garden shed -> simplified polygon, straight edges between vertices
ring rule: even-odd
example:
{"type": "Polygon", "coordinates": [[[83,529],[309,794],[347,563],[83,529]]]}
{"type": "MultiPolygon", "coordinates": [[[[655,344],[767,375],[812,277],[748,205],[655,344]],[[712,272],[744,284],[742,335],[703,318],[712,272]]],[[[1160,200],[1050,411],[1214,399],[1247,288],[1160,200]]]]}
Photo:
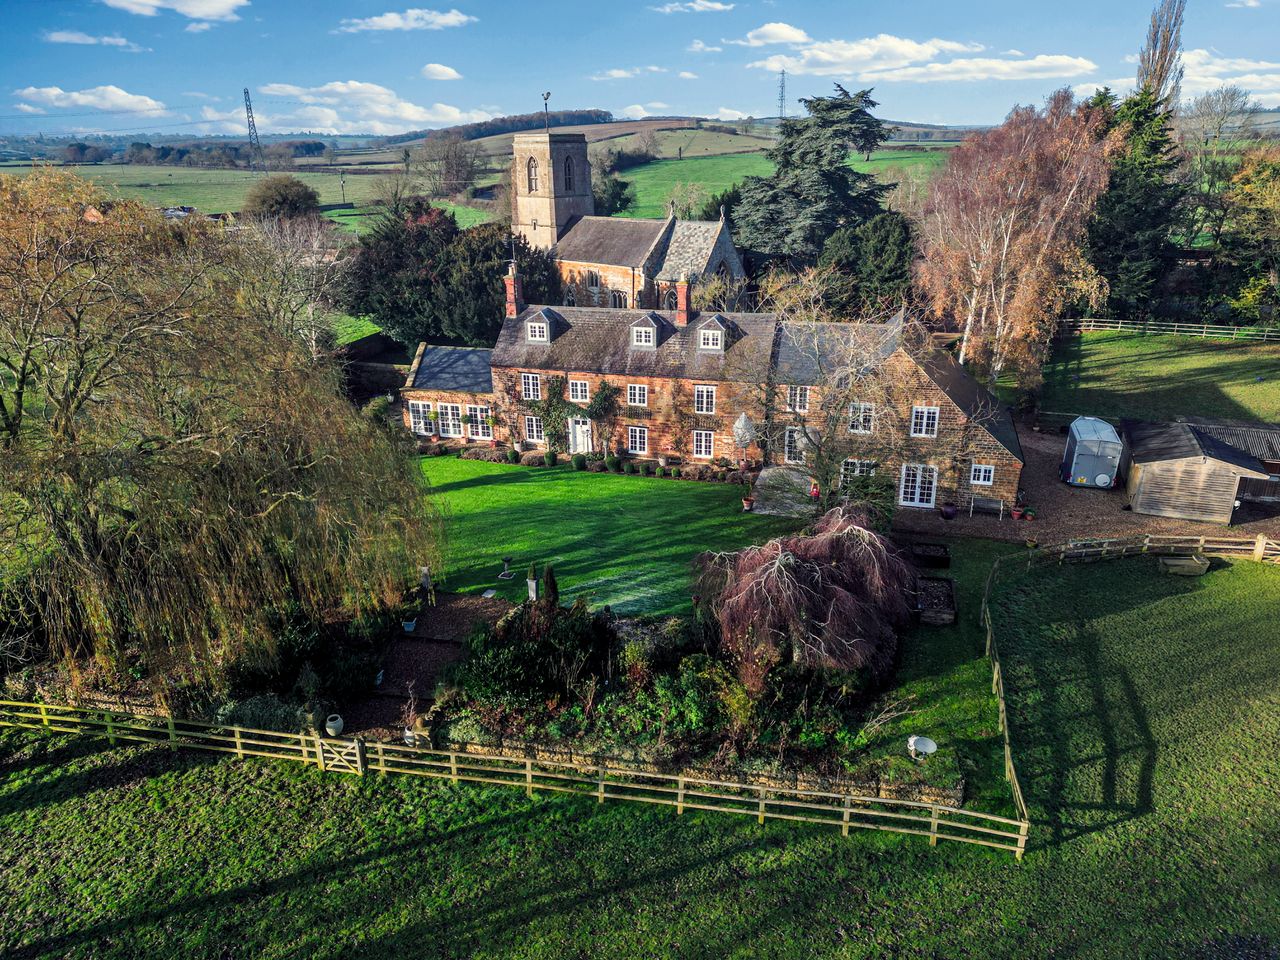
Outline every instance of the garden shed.
{"type": "Polygon", "coordinates": [[[1214,420],[1188,417],[1184,419],[1198,430],[1256,457],[1270,476],[1270,480],[1246,479],[1240,482],[1239,499],[1266,502],[1280,502],[1280,424],[1233,420],[1214,420]]]}
{"type": "Polygon", "coordinates": [[[1109,489],[1118,483],[1120,467],[1124,452],[1124,445],[1114,427],[1100,418],[1083,416],[1075,419],[1070,426],[1060,472],[1061,479],[1071,485],[1109,489]]]}
{"type": "Polygon", "coordinates": [[[1122,427],[1128,476],[1127,487],[1132,510],[1138,513],[1227,524],[1231,521],[1242,480],[1267,480],[1268,475],[1260,461],[1250,454],[1216,438],[1189,423],[1153,423],[1124,421],[1122,427]]]}

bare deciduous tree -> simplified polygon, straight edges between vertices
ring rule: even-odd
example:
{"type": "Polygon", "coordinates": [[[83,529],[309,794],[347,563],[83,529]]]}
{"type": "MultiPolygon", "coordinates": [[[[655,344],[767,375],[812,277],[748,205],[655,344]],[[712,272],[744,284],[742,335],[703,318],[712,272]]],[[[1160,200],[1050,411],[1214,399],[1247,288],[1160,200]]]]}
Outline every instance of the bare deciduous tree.
{"type": "Polygon", "coordinates": [[[457,136],[429,137],[413,157],[412,170],[422,182],[429,195],[436,197],[456,196],[473,186],[482,166],[482,153],[474,141],[469,141],[457,136]]]}
{"type": "Polygon", "coordinates": [[[957,320],[962,330],[961,361],[972,361],[993,380],[1006,371],[1014,373],[1023,387],[1036,387],[1058,309],[1081,289],[1096,290],[1080,251],[1087,221],[1108,181],[1108,154],[1113,142],[1100,136],[1102,118],[1062,90],[1050,97],[1044,109],[1017,107],[1002,125],[971,137],[953,151],[933,187],[920,221],[919,234],[923,254],[919,277],[935,316],[957,320]]]}
{"type": "Polygon", "coordinates": [[[1182,44],[1181,36],[1186,0],[1161,0],[1153,10],[1145,42],[1138,55],[1137,88],[1149,87],[1156,97],[1165,103],[1168,111],[1173,112],[1177,109],[1184,70],[1181,60],[1182,44]]]}
{"type": "Polygon", "coordinates": [[[1227,193],[1233,177],[1240,165],[1238,142],[1254,136],[1256,117],[1262,108],[1245,89],[1232,85],[1225,85],[1193,99],[1180,116],[1179,130],[1185,159],[1184,180],[1192,203],[1188,204],[1186,234],[1190,239],[1206,235],[1217,247],[1228,215],[1227,193]]]}

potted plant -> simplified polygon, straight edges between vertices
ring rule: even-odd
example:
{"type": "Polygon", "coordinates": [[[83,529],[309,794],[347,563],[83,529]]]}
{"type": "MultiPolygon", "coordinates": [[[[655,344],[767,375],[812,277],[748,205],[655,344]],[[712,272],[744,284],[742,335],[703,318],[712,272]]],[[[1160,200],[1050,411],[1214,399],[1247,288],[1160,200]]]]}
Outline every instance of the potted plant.
{"type": "Polygon", "coordinates": [[[1031,508],[1026,508],[1023,513],[1023,519],[1029,521],[1033,521],[1036,517],[1036,511],[1031,508]]]}
{"type": "Polygon", "coordinates": [[[743,481],[744,494],[742,500],[742,504],[744,512],[751,512],[755,501],[753,494],[753,488],[750,481],[743,481]]]}
{"type": "Polygon", "coordinates": [[[1010,510],[1011,517],[1015,520],[1023,520],[1026,511],[1024,507],[1019,504],[1015,504],[1010,510]]]}
{"type": "Polygon", "coordinates": [[[538,598],[538,581],[535,563],[531,562],[528,569],[527,576],[527,581],[528,599],[535,602],[538,598]]]}
{"type": "Polygon", "coordinates": [[[498,425],[498,419],[495,415],[490,415],[485,418],[486,423],[490,429],[490,447],[496,449],[498,446],[498,440],[496,436],[496,428],[498,425]]]}
{"type": "Polygon", "coordinates": [[[940,509],[940,513],[943,519],[947,521],[954,520],[958,514],[958,506],[953,503],[944,503],[940,509]]]}
{"type": "Polygon", "coordinates": [[[415,617],[411,619],[402,620],[402,628],[405,634],[412,634],[416,628],[417,618],[415,617]]]}
{"type": "Polygon", "coordinates": [[[471,413],[463,414],[462,421],[464,428],[464,443],[470,444],[473,438],[471,428],[475,425],[476,421],[475,417],[471,413]]]}
{"type": "Polygon", "coordinates": [[[342,732],[344,727],[344,723],[342,717],[336,713],[328,715],[325,722],[325,729],[328,736],[333,737],[339,736],[342,732]]]}
{"type": "Polygon", "coordinates": [[[427,417],[430,423],[430,430],[433,441],[439,442],[440,436],[438,426],[439,415],[438,411],[432,410],[427,413],[427,417]]]}

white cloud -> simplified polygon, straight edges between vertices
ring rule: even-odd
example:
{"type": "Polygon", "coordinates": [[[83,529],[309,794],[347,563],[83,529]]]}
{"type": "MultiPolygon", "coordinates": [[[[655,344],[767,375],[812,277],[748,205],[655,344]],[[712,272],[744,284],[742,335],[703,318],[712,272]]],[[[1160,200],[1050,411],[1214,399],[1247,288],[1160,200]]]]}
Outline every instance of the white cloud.
{"type": "Polygon", "coordinates": [[[78,91],[66,91],[57,86],[41,87],[27,87],[14,91],[14,96],[22,100],[56,108],[80,107],[106,111],[166,112],[164,102],[142,95],[132,94],[114,85],[105,85],[78,91]]]}
{"type": "Polygon", "coordinates": [[[686,0],[686,2],[669,2],[660,6],[650,8],[657,12],[665,14],[688,12],[726,12],[734,9],[735,3],[724,3],[713,0],[686,0]]]}
{"type": "Polygon", "coordinates": [[[207,21],[199,21],[188,24],[185,28],[185,32],[194,33],[199,33],[208,31],[212,28],[213,24],[207,21]]]}
{"type": "Polygon", "coordinates": [[[202,92],[194,91],[184,91],[181,96],[194,99],[209,101],[220,101],[222,97],[207,94],[202,92]]]}
{"type": "Polygon", "coordinates": [[[708,45],[699,39],[694,39],[687,49],[689,52],[700,53],[715,53],[722,52],[723,48],[718,46],[712,46],[708,45]]]}
{"type": "Polygon", "coordinates": [[[1261,5],[1261,0],[1234,0],[1225,4],[1229,8],[1259,8],[1261,5]]]}
{"type": "Polygon", "coordinates": [[[338,32],[432,30],[458,27],[477,21],[476,17],[463,13],[455,8],[445,12],[421,8],[411,8],[401,12],[389,12],[368,18],[342,19],[338,32]]]}
{"type": "Polygon", "coordinates": [[[250,0],[100,0],[108,6],[142,16],[156,16],[161,10],[170,10],[194,20],[234,21],[240,19],[235,11],[249,4],[250,0]]]}
{"type": "Polygon", "coordinates": [[[60,30],[47,32],[44,36],[46,42],[62,44],[85,45],[100,45],[118,48],[130,52],[143,52],[144,48],[119,35],[105,36],[94,36],[81,31],[69,30],[60,30]]]}
{"type": "Polygon", "coordinates": [[[1224,85],[1236,85],[1250,92],[1259,103],[1266,107],[1280,107],[1280,62],[1239,58],[1224,57],[1207,49],[1197,48],[1183,52],[1184,76],[1181,89],[1184,97],[1193,97],[1224,85]]]}
{"type": "Polygon", "coordinates": [[[648,116],[648,112],[644,106],[640,104],[634,104],[624,108],[620,111],[620,115],[628,119],[642,119],[648,116]]]}
{"type": "Polygon", "coordinates": [[[634,78],[644,73],[666,73],[666,68],[651,65],[647,66],[628,68],[612,68],[590,76],[589,79],[596,81],[627,79],[634,78]]]}
{"type": "Polygon", "coordinates": [[[1022,51],[1015,48],[1013,48],[1003,51],[1002,55],[1012,57],[1024,57],[1025,55],[1022,51]]]}
{"type": "Polygon", "coordinates": [[[669,104],[657,101],[652,101],[645,105],[648,109],[657,110],[669,109],[669,104]]]}
{"type": "Polygon", "coordinates": [[[776,54],[748,65],[775,71],[785,69],[794,74],[860,76],[872,71],[898,68],[933,60],[942,54],[976,52],[983,49],[982,45],[939,39],[918,41],[886,34],[851,41],[839,40],[809,41],[792,44],[794,52],[790,54],[776,54]]]}
{"type": "Polygon", "coordinates": [[[421,74],[425,79],[440,80],[459,80],[463,77],[458,71],[451,67],[442,64],[434,63],[428,63],[422,67],[421,74]]]}
{"type": "Polygon", "coordinates": [[[26,103],[19,102],[14,104],[14,108],[23,113],[34,115],[44,115],[47,111],[39,107],[26,103]]]}
{"type": "MultiPolygon", "coordinates": [[[[273,104],[268,100],[261,105],[267,110],[265,117],[255,103],[255,119],[259,128],[279,132],[309,131],[329,133],[367,133],[386,135],[421,128],[444,126],[489,119],[496,114],[485,110],[466,110],[439,102],[426,106],[402,99],[391,89],[369,82],[349,80],[308,87],[284,83],[271,83],[258,88],[264,98],[278,98],[301,101],[304,107],[281,113],[272,112],[273,104]]],[[[206,106],[202,112],[205,120],[237,122],[238,110],[219,111],[206,106]]]]}
{"type": "Polygon", "coordinates": [[[782,22],[770,22],[748,32],[745,38],[740,40],[725,40],[724,42],[742,46],[755,47],[776,44],[802,44],[810,42],[810,38],[803,30],[782,22]]]}
{"type": "Polygon", "coordinates": [[[680,71],[678,75],[679,79],[691,80],[698,79],[698,74],[690,71],[680,71]]]}
{"type": "Polygon", "coordinates": [[[748,114],[738,110],[724,107],[720,107],[714,115],[716,119],[728,121],[741,120],[747,118],[748,114]]]}
{"type": "Polygon", "coordinates": [[[1093,73],[1098,65],[1085,58],[1062,55],[1039,55],[1030,59],[962,58],[942,62],[861,73],[860,79],[876,82],[883,81],[915,82],[1009,80],[1067,78],[1093,73]]]}

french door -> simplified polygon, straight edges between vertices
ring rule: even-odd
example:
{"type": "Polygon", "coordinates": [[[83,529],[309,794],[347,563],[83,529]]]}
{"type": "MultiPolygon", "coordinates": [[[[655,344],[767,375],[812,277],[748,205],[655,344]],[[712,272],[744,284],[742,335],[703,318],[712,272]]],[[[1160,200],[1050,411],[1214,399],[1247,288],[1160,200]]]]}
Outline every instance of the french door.
{"type": "Polygon", "coordinates": [[[915,507],[933,507],[935,503],[937,483],[937,468],[922,464],[906,464],[902,466],[899,505],[915,507]]]}

